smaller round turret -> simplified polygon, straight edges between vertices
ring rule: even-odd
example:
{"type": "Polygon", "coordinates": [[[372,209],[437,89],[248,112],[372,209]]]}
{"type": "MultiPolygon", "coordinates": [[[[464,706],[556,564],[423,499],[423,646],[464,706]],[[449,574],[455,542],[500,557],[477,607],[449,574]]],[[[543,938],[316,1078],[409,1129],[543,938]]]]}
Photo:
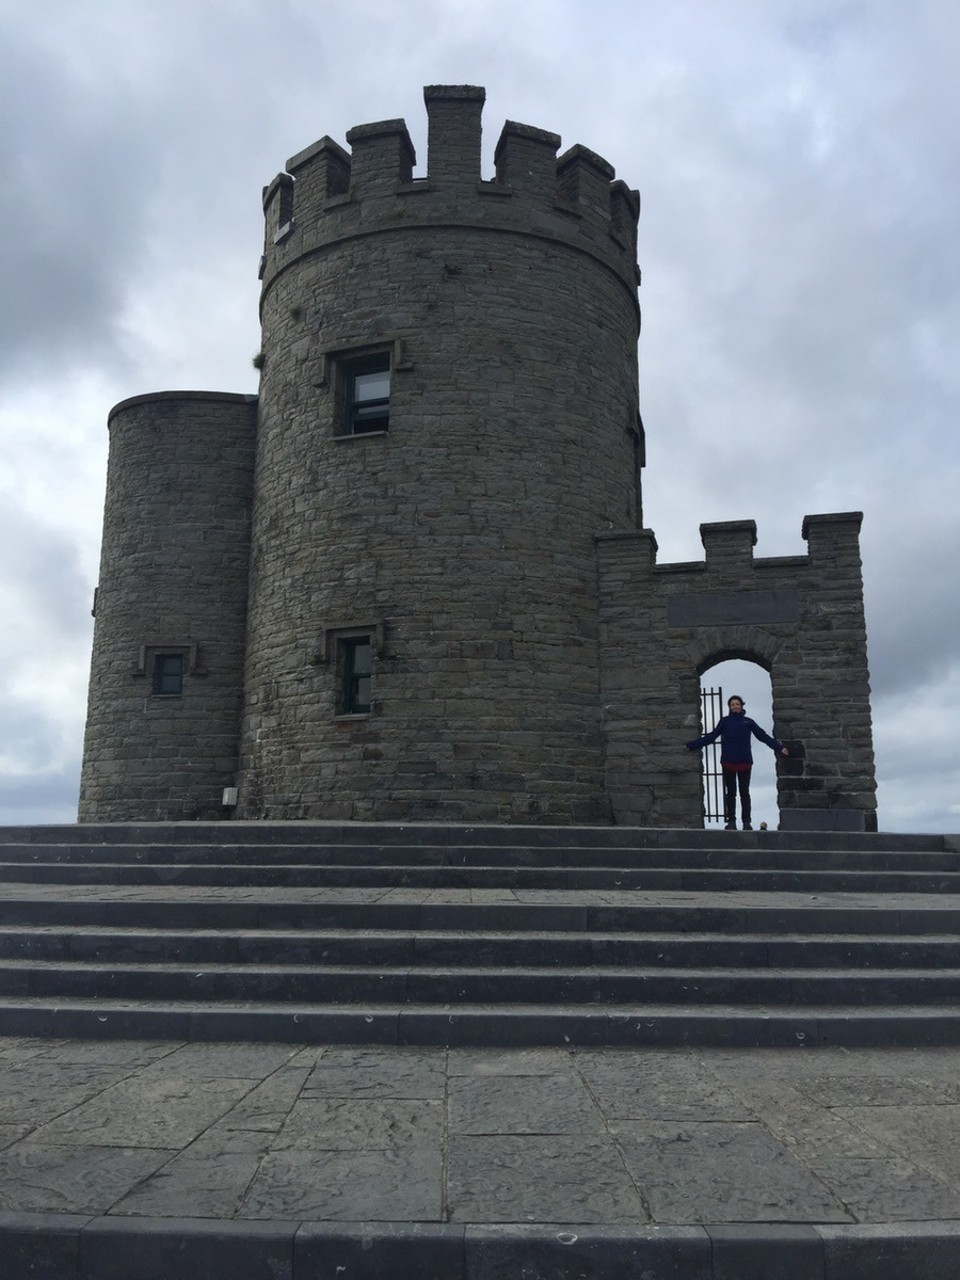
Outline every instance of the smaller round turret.
{"type": "Polygon", "coordinates": [[[136,815],[153,819],[223,817],[222,792],[235,778],[244,650],[256,404],[255,397],[197,392],[169,392],[135,397],[115,406],[109,417],[110,445],[102,548],[79,813],[81,821],[113,821],[136,815]]]}

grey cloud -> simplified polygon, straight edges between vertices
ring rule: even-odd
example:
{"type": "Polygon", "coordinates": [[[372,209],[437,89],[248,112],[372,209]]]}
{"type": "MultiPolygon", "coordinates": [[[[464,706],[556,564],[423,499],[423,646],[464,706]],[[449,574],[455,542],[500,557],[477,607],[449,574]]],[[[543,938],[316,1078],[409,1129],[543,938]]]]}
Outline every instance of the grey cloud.
{"type": "Polygon", "coordinates": [[[0,779],[0,826],[75,822],[78,796],[79,756],[74,756],[61,764],[52,772],[24,778],[16,777],[0,779]]]}
{"type": "Polygon", "coordinates": [[[9,249],[0,332],[0,374],[33,379],[70,360],[120,361],[115,324],[124,297],[125,276],[142,245],[142,183],[146,169],[141,122],[133,100],[93,95],[58,61],[21,31],[8,32],[0,88],[0,115],[15,126],[0,133],[0,160],[6,177],[0,193],[0,217],[9,249]]]}
{"type": "Polygon", "coordinates": [[[926,684],[942,684],[952,669],[960,669],[960,601],[957,550],[960,545],[960,512],[940,506],[941,494],[927,490],[929,509],[914,499],[911,510],[909,497],[892,510],[885,528],[864,539],[870,669],[875,694],[914,691],[926,684]]]}
{"type": "Polygon", "coordinates": [[[66,643],[73,649],[89,626],[92,598],[90,582],[80,566],[77,546],[67,535],[46,525],[22,509],[7,495],[0,494],[0,543],[5,549],[2,577],[10,611],[5,624],[7,632],[6,645],[8,652],[20,656],[37,652],[38,644],[52,653],[66,643]]]}

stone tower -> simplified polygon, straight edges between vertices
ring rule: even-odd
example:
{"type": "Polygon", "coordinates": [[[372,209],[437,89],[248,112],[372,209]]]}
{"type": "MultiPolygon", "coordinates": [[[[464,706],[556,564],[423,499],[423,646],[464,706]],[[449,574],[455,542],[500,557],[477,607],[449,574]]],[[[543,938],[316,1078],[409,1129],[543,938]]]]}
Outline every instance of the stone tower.
{"type": "Polygon", "coordinates": [[[600,529],[637,527],[637,195],[627,190],[604,160],[579,145],[557,159],[558,136],[508,122],[497,143],[495,180],[480,180],[482,88],[428,87],[428,176],[413,181],[414,149],[402,120],[353,128],[350,155],[327,137],[293,159],[265,193],[267,228],[261,308],[263,339],[240,812],[248,815],[582,821],[605,820],[597,678],[597,583],[593,535],[600,529]],[[371,669],[370,702],[353,703],[347,689],[358,636],[371,669]],[[363,406],[364,388],[382,392],[383,405],[363,406]]]}
{"type": "Polygon", "coordinates": [[[115,406],[109,417],[110,451],[81,789],[80,819],[120,820],[138,815],[174,819],[221,811],[222,788],[234,780],[242,690],[256,414],[256,397],[198,392],[141,395],[115,406]]]}
{"type": "Polygon", "coordinates": [[[834,733],[827,752],[808,762],[800,740],[779,777],[783,825],[875,828],[875,797],[857,513],[806,519],[810,556],[754,561],[752,521],[704,527],[705,562],[657,566],[654,534],[642,528],[636,241],[639,199],[598,155],[541,130],[507,121],[497,142],[493,180],[481,177],[482,88],[437,85],[424,90],[429,122],[427,176],[413,179],[414,149],[401,119],[351,129],[349,152],[327,137],[295,156],[264,192],[259,398],[181,391],[137,397],[114,408],[80,809],[81,820],[238,818],[701,825],[699,763],[679,748],[697,714],[699,674],[724,657],[747,657],[771,671],[777,736],[795,741],[817,730],[806,709],[827,697],[834,733]]]}

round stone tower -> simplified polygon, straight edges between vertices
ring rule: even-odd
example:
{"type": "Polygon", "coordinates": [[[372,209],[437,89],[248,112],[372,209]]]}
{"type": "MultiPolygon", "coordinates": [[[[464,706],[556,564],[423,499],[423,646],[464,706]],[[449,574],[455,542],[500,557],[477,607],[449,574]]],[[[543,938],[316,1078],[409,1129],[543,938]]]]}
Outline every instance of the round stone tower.
{"type": "Polygon", "coordinates": [[[578,145],[557,158],[558,136],[508,121],[495,148],[496,178],[480,180],[482,88],[427,87],[428,176],[413,180],[414,151],[403,120],[359,126],[348,133],[349,153],[327,137],[293,158],[265,192],[266,242],[262,274],[262,342],[238,817],[606,822],[599,692],[596,533],[639,526],[642,439],[638,414],[636,226],[640,202],[601,157],[578,145]]]}
{"type": "Polygon", "coordinates": [[[244,652],[256,409],[254,396],[188,391],[140,395],[116,405],[109,417],[110,444],[99,581],[79,809],[80,821],[168,820],[223,817],[223,791],[235,781],[244,652]]]}

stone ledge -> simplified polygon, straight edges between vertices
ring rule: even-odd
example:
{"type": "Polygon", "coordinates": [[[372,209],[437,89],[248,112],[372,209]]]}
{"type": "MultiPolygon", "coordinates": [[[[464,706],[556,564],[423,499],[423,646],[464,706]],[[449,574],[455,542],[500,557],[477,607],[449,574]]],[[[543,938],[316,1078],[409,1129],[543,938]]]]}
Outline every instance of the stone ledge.
{"type": "Polygon", "coordinates": [[[906,1273],[930,1280],[955,1280],[960,1271],[960,1224],[952,1221],[863,1225],[742,1223],[693,1226],[604,1227],[571,1225],[461,1225],[433,1223],[323,1223],[292,1221],[218,1221],[178,1218],[111,1218],[0,1212],[0,1252],[3,1280],[128,1280],[133,1274],[140,1280],[223,1280],[310,1280],[335,1270],[352,1280],[381,1280],[386,1274],[402,1274],[405,1280],[499,1280],[507,1274],[521,1274],[528,1280],[608,1280],[613,1276],[655,1275],[680,1280],[849,1280],[901,1280],[906,1273]]]}

